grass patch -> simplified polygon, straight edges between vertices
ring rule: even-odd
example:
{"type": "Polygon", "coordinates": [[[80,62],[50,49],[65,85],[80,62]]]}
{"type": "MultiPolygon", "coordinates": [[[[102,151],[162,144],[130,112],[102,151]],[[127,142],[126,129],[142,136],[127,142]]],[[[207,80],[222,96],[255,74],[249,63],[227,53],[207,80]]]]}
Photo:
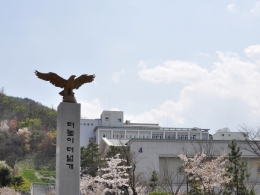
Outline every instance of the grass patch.
{"type": "Polygon", "coordinates": [[[37,170],[36,172],[40,173],[43,177],[51,177],[55,178],[56,176],[56,171],[47,171],[43,170],[45,171],[41,170],[37,170]]]}
{"type": "Polygon", "coordinates": [[[22,173],[22,175],[23,177],[31,182],[41,182],[41,180],[37,178],[34,172],[36,171],[34,170],[24,170],[22,173]]]}
{"type": "Polygon", "coordinates": [[[49,178],[53,178],[55,179],[56,175],[56,171],[37,170],[36,170],[26,169],[28,170],[23,170],[20,174],[24,179],[24,184],[18,187],[12,187],[18,190],[29,190],[31,185],[31,183],[35,182],[46,183],[55,183],[55,180],[54,180],[49,178]],[[38,179],[36,175],[35,174],[37,171],[43,178],[38,179]]]}

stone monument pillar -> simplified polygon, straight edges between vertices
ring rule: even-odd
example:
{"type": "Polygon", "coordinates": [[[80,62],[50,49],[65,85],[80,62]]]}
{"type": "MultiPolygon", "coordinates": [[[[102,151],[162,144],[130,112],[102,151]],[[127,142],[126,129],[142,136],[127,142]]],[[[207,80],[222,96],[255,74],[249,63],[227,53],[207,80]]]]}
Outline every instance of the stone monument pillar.
{"type": "Polygon", "coordinates": [[[58,107],[57,127],[56,156],[56,195],[80,195],[80,104],[74,103],[61,102],[58,107]]]}

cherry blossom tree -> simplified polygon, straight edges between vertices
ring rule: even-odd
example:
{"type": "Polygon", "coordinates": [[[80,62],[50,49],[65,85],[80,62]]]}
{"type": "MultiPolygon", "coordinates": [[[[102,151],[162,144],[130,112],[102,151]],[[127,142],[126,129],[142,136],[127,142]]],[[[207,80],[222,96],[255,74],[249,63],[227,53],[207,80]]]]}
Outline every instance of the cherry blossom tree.
{"type": "MultiPolygon", "coordinates": [[[[85,177],[81,179],[81,190],[82,194],[87,195],[98,195],[102,195],[109,194],[118,195],[124,192],[124,194],[132,195],[133,193],[128,183],[129,183],[129,175],[127,172],[128,169],[131,169],[131,166],[127,166],[123,165],[124,160],[119,158],[119,154],[118,154],[114,157],[105,159],[107,160],[107,167],[103,168],[100,169],[101,176],[91,177],[93,176],[88,175],[85,177]]],[[[146,189],[141,186],[137,186],[138,193],[139,195],[143,195],[145,194],[145,190],[146,189]]]]}
{"type": "Polygon", "coordinates": [[[96,178],[91,176],[92,175],[88,175],[86,176],[82,178],[81,177],[80,185],[80,189],[82,194],[85,195],[101,195],[105,189],[106,188],[105,184],[99,183],[101,182],[96,181],[96,178]]]}
{"type": "Polygon", "coordinates": [[[227,160],[224,159],[226,155],[224,152],[221,156],[220,156],[207,162],[206,155],[203,151],[199,153],[198,153],[192,158],[187,158],[187,156],[183,154],[180,154],[179,156],[183,162],[184,167],[184,171],[185,171],[189,181],[195,185],[191,186],[197,189],[196,190],[201,192],[201,194],[205,195],[209,195],[214,194],[214,188],[216,188],[222,191],[224,187],[224,184],[230,182],[232,178],[226,175],[226,170],[225,166],[227,160]]]}
{"type": "Polygon", "coordinates": [[[2,187],[4,188],[0,188],[0,194],[3,195],[21,195],[21,193],[17,192],[13,189],[6,187],[2,187]]]}

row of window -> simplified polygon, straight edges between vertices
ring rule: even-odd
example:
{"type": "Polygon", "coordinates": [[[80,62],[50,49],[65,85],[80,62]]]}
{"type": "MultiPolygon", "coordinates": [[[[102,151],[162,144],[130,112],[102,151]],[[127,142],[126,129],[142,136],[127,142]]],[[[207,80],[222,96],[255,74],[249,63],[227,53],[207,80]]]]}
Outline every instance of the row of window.
{"type": "MultiPolygon", "coordinates": [[[[163,139],[163,134],[152,134],[152,139],[163,139]]],[[[166,134],[165,139],[176,139],[175,135],[171,135],[167,134],[169,135],[166,134]]],[[[178,135],[178,139],[188,139],[188,135],[178,135]]],[[[124,138],[124,134],[119,134],[121,135],[116,134],[118,135],[113,135],[113,138],[122,138],[120,139],[124,138]]],[[[151,137],[148,135],[139,135],[139,138],[147,139],[151,137]]],[[[129,139],[133,138],[137,138],[137,136],[135,135],[126,135],[126,139],[131,138],[129,139]]],[[[193,140],[198,139],[196,135],[193,135],[189,137],[191,138],[189,139],[193,140]]],[[[103,137],[107,137],[107,135],[105,134],[103,134],[103,137]]]]}
{"type": "MultiPolygon", "coordinates": [[[[122,134],[118,135],[113,135],[113,138],[124,138],[124,135],[122,134]]],[[[135,138],[138,136],[134,135],[126,135],[126,139],[131,138],[135,138]]],[[[148,140],[149,136],[150,135],[139,135],[139,138],[147,138],[148,140]]],[[[103,137],[107,137],[107,138],[109,137],[105,134],[103,134],[103,137]]]]}
{"type": "MultiPolygon", "coordinates": [[[[152,138],[155,139],[163,139],[163,134],[152,134],[152,138]]],[[[176,139],[176,136],[171,134],[166,134],[165,137],[165,139],[176,139]]],[[[178,139],[188,139],[188,135],[178,135],[178,139]]],[[[191,134],[190,139],[197,139],[197,136],[196,135],[192,135],[191,134]]]]}
{"type": "MultiPolygon", "coordinates": [[[[108,121],[109,121],[109,117],[105,117],[105,120],[108,121]]],[[[118,122],[122,122],[121,117],[120,119],[119,117],[118,122]]]]}
{"type": "MultiPolygon", "coordinates": [[[[221,135],[224,136],[224,134],[221,135]]],[[[230,136],[230,134],[227,135],[230,136]]]]}
{"type": "MultiPolygon", "coordinates": [[[[90,123],[87,123],[88,127],[90,124],[90,123]]],[[[92,125],[93,127],[93,123],[91,123],[91,127],[92,125]]],[[[86,123],[83,123],[84,124],[82,125],[86,125],[86,123]]],[[[80,124],[81,126],[82,124],[82,123],[80,124]]]]}

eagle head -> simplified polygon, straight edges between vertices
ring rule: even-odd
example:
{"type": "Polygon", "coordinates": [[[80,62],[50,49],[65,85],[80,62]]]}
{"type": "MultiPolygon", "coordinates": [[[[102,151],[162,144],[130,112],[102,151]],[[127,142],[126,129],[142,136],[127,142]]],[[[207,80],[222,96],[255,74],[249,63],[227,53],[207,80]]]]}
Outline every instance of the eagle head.
{"type": "Polygon", "coordinates": [[[73,81],[76,76],[77,75],[75,75],[71,75],[69,79],[73,79],[73,81]]]}

